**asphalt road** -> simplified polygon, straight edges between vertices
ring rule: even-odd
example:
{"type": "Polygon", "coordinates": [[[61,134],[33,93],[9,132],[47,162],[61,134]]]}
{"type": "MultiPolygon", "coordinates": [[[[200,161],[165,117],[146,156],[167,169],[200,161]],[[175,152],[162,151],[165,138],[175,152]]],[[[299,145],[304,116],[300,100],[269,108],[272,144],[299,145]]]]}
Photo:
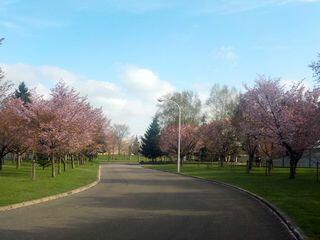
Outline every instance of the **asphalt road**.
{"type": "Polygon", "coordinates": [[[0,213],[0,240],[13,239],[25,240],[32,239],[46,240],[73,239],[99,239],[103,240],[138,239],[156,240],[160,239],[177,240],[197,239],[201,240],[210,239],[225,239],[229,240],[238,239],[257,239],[280,240],[292,239],[290,234],[277,218],[263,205],[246,194],[218,185],[204,182],[187,177],[142,168],[138,166],[116,165],[103,165],[101,182],[89,190],[64,198],[40,204],[0,213]]]}

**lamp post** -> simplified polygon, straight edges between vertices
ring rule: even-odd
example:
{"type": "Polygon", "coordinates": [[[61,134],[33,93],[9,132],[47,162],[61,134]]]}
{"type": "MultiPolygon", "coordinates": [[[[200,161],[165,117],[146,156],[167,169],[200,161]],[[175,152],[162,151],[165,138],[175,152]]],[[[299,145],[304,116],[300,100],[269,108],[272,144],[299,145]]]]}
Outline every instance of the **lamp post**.
{"type": "Polygon", "coordinates": [[[160,103],[166,101],[174,103],[178,108],[179,112],[178,133],[178,153],[177,168],[177,172],[180,173],[180,150],[181,134],[181,109],[180,105],[176,102],[170,99],[158,99],[158,103],[159,101],[160,103]]]}

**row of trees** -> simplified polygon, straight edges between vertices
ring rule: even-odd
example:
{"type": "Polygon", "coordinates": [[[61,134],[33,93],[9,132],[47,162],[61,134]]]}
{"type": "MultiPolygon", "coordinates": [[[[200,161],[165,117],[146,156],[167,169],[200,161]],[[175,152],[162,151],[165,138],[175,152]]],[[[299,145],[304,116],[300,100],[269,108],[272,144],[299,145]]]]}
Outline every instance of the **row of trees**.
{"type": "MultiPolygon", "coordinates": [[[[227,159],[232,161],[241,153],[246,153],[248,157],[247,172],[251,171],[253,162],[256,157],[264,158],[271,167],[273,158],[288,156],[290,160],[290,178],[295,178],[297,165],[305,151],[318,145],[320,137],[320,107],[319,102],[320,88],[316,86],[312,89],[308,89],[300,82],[290,86],[282,85],[280,79],[270,78],[263,76],[258,76],[253,87],[246,87],[244,93],[238,93],[235,89],[217,85],[213,86],[205,107],[207,111],[203,112],[198,96],[191,92],[174,93],[163,97],[176,101],[181,105],[183,112],[181,135],[181,154],[182,158],[191,156],[196,154],[201,157],[207,156],[219,160],[221,167],[227,159]]],[[[177,110],[173,104],[167,102],[159,106],[159,111],[142,140],[141,153],[147,157],[154,159],[160,156],[165,155],[174,158],[177,153],[178,130],[177,126],[178,120],[177,110]]],[[[314,71],[314,75],[320,82],[320,55],[319,60],[310,65],[314,71]]]]}
{"type": "Polygon", "coordinates": [[[2,169],[4,157],[10,153],[14,153],[17,157],[17,168],[19,168],[22,155],[28,156],[32,163],[32,176],[35,177],[35,168],[37,163],[44,166],[49,163],[52,168],[52,176],[54,177],[56,173],[55,163],[57,166],[58,173],[66,169],[66,161],[69,160],[72,168],[74,168],[76,159],[81,165],[87,159],[91,159],[99,152],[104,152],[111,137],[110,120],[104,117],[102,110],[91,106],[85,97],[81,97],[78,92],[66,86],[63,82],[59,82],[51,91],[51,99],[45,99],[35,94],[31,94],[22,82],[14,94],[9,94],[0,102],[0,169],[2,169]]]}
{"type": "MultiPolygon", "coordinates": [[[[66,170],[66,164],[68,161],[73,169],[75,166],[75,162],[82,165],[86,160],[90,160],[101,152],[105,152],[113,146],[117,145],[120,149],[128,130],[125,126],[115,124],[111,127],[110,119],[106,118],[100,108],[94,108],[88,101],[86,97],[82,97],[79,93],[60,82],[51,90],[49,99],[45,99],[34,92],[30,92],[23,81],[15,91],[13,91],[13,85],[5,79],[5,73],[0,69],[0,170],[2,170],[5,157],[11,154],[10,158],[14,158],[19,169],[22,159],[31,161],[32,165],[31,171],[33,180],[35,176],[36,165],[40,165],[44,168],[51,165],[52,177],[56,176],[56,170],[60,173],[66,170]]],[[[4,39],[0,38],[0,46],[4,39]]]]}

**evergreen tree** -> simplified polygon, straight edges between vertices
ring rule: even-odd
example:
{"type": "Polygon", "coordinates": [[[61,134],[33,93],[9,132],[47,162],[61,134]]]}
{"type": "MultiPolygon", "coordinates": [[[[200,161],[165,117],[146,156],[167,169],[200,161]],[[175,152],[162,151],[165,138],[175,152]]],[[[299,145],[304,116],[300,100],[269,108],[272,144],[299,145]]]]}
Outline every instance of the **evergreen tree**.
{"type": "Polygon", "coordinates": [[[19,98],[25,103],[31,103],[30,97],[30,93],[24,82],[21,82],[18,87],[19,88],[15,90],[15,98],[19,98]]]}
{"type": "Polygon", "coordinates": [[[160,133],[160,128],[159,124],[158,117],[154,117],[153,121],[152,122],[144,135],[141,139],[141,144],[140,153],[144,156],[151,159],[153,161],[158,157],[162,155],[161,151],[159,147],[158,140],[160,133]]]}

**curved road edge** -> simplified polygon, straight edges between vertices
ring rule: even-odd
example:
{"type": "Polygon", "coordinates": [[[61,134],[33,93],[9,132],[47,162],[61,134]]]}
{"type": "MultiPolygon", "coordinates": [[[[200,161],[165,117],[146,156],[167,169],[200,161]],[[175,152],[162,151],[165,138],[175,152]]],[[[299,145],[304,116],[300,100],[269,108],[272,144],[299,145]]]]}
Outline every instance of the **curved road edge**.
{"type": "Polygon", "coordinates": [[[185,174],[181,173],[173,172],[165,170],[154,169],[152,168],[147,168],[157,171],[161,171],[165,172],[193,178],[204,182],[217,184],[230,188],[234,189],[238,191],[243,192],[249,195],[261,203],[269,209],[282,223],[295,238],[295,239],[300,240],[307,240],[308,238],[298,226],[283,212],[274,205],[265,199],[258,195],[240,187],[231,184],[216,180],[212,180],[206,179],[199,177],[185,174]]]}
{"type": "Polygon", "coordinates": [[[29,206],[54,200],[72,195],[89,189],[93,187],[99,183],[101,178],[101,165],[99,165],[98,173],[97,175],[97,179],[93,182],[84,186],[78,188],[62,193],[41,198],[23,202],[0,207],[0,212],[11,210],[23,207],[29,206]]]}

